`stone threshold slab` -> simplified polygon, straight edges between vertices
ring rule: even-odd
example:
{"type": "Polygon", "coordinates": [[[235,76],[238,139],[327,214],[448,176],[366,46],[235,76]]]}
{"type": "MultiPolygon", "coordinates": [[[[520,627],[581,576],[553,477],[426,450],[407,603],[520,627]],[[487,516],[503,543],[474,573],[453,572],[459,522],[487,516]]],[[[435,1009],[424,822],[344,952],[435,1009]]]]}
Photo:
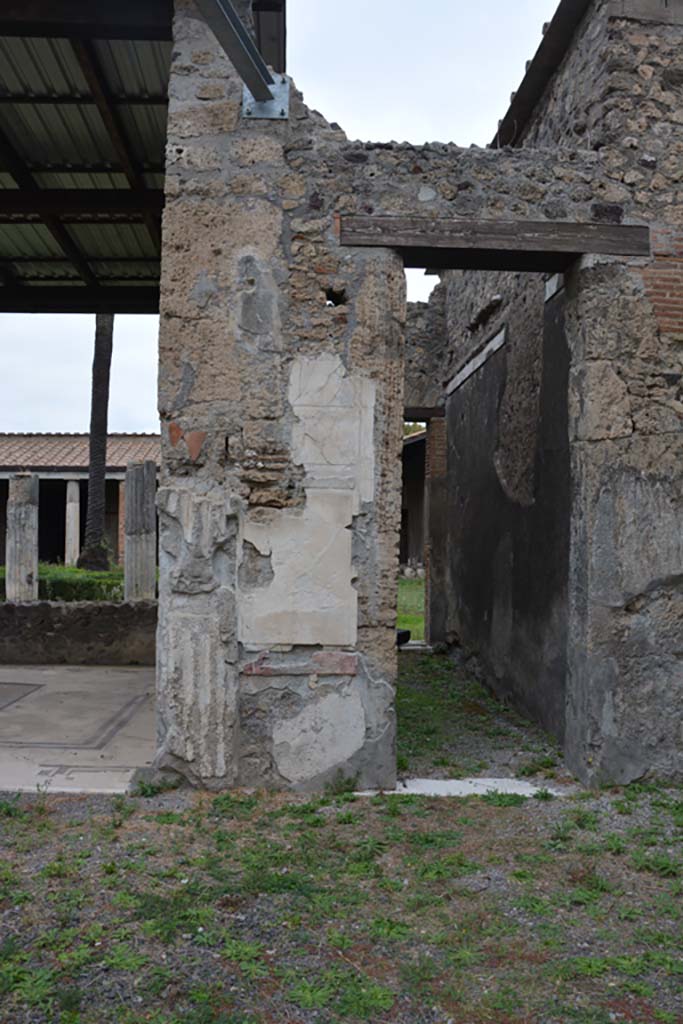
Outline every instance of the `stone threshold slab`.
{"type": "MultiPolygon", "coordinates": [[[[539,786],[524,780],[509,778],[470,778],[468,779],[413,779],[400,781],[395,790],[385,791],[397,795],[413,795],[429,797],[458,797],[481,796],[491,793],[511,794],[532,797],[544,790],[557,797],[573,795],[577,788],[572,786],[539,786]]],[[[376,796],[380,791],[358,791],[357,796],[376,796]]]]}

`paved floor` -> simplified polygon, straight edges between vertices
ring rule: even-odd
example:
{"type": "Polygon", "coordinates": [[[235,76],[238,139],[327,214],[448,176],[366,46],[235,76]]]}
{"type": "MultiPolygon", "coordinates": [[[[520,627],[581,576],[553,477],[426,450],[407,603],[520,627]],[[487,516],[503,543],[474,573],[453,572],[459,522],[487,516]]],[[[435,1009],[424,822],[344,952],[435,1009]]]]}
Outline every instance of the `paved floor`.
{"type": "Polygon", "coordinates": [[[46,667],[2,666],[0,670],[0,790],[34,792],[39,787],[50,792],[83,792],[124,793],[135,770],[150,763],[154,754],[154,670],[149,668],[83,667],[52,666],[46,667]]]}
{"type": "MultiPolygon", "coordinates": [[[[155,750],[154,701],[154,670],[150,668],[8,666],[0,667],[0,791],[36,792],[38,788],[51,793],[125,793],[136,769],[151,764],[155,750]]],[[[457,797],[496,791],[531,796],[541,788],[524,780],[485,777],[470,779],[411,779],[399,783],[397,793],[457,797]]],[[[568,790],[564,787],[551,787],[556,796],[568,790]]]]}

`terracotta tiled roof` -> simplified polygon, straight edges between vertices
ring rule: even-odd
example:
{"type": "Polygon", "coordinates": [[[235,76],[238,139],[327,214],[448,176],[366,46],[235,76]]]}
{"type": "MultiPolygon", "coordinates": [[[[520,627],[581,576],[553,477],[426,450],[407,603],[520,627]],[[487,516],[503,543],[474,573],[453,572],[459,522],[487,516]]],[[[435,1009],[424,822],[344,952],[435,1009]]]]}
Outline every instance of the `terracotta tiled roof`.
{"type": "MultiPolygon", "coordinates": [[[[31,470],[36,471],[87,470],[89,461],[89,434],[46,434],[6,433],[0,435],[0,470],[31,470]]],[[[107,449],[107,469],[111,471],[123,471],[128,463],[151,459],[159,463],[160,455],[160,436],[155,434],[109,434],[107,449]]]]}

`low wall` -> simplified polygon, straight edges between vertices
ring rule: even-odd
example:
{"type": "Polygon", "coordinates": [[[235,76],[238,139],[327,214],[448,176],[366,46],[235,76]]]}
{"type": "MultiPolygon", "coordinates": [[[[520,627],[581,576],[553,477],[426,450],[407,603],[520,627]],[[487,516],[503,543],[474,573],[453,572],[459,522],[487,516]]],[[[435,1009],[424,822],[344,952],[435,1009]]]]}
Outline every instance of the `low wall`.
{"type": "Polygon", "coordinates": [[[29,603],[0,603],[0,664],[140,665],[151,666],[155,665],[155,643],[157,616],[157,603],[152,601],[121,603],[99,602],[43,602],[29,603]]]}

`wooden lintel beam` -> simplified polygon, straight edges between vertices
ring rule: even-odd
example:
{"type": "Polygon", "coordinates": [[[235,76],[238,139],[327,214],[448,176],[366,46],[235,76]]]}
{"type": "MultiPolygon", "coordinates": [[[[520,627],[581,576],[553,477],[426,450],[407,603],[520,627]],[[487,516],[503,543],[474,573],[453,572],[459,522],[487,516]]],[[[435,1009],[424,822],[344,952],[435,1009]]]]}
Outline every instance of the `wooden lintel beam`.
{"type": "Polygon", "coordinates": [[[159,313],[159,288],[155,286],[112,286],[86,287],[75,284],[62,286],[40,285],[27,285],[20,288],[0,287],[0,312],[23,313],[159,313]]]}
{"type": "Polygon", "coordinates": [[[89,3],[78,0],[3,0],[0,11],[0,36],[43,38],[121,39],[128,40],[172,40],[173,0],[99,0],[89,3]]]}
{"type": "Polygon", "coordinates": [[[406,268],[424,269],[428,267],[436,273],[451,270],[507,271],[523,273],[558,273],[567,271],[570,266],[582,254],[578,253],[561,253],[544,251],[534,252],[523,252],[497,249],[489,250],[405,247],[396,250],[401,256],[406,268]]]}
{"type": "Polygon", "coordinates": [[[341,217],[341,245],[397,248],[406,254],[417,249],[435,256],[420,265],[434,267],[442,266],[443,250],[449,250],[451,254],[483,253],[515,254],[523,256],[555,254],[572,258],[578,254],[600,254],[630,256],[650,256],[650,232],[647,226],[539,221],[535,222],[389,216],[354,216],[341,217]]]}
{"type": "Polygon", "coordinates": [[[445,414],[445,409],[442,405],[437,407],[404,407],[404,421],[409,422],[423,422],[435,418],[444,418],[445,414]]]}
{"type": "MultiPolygon", "coordinates": [[[[71,39],[71,44],[93,99],[132,191],[143,193],[147,192],[145,180],[137,171],[135,160],[93,43],[88,40],[71,39]]],[[[161,233],[157,216],[149,210],[144,210],[143,215],[146,228],[158,253],[161,249],[161,233]]]]}
{"type": "Polygon", "coordinates": [[[150,215],[159,216],[163,208],[164,195],[162,190],[147,190],[143,192],[119,189],[49,189],[28,191],[20,188],[0,190],[0,216],[46,216],[65,217],[83,215],[150,215]]]}

